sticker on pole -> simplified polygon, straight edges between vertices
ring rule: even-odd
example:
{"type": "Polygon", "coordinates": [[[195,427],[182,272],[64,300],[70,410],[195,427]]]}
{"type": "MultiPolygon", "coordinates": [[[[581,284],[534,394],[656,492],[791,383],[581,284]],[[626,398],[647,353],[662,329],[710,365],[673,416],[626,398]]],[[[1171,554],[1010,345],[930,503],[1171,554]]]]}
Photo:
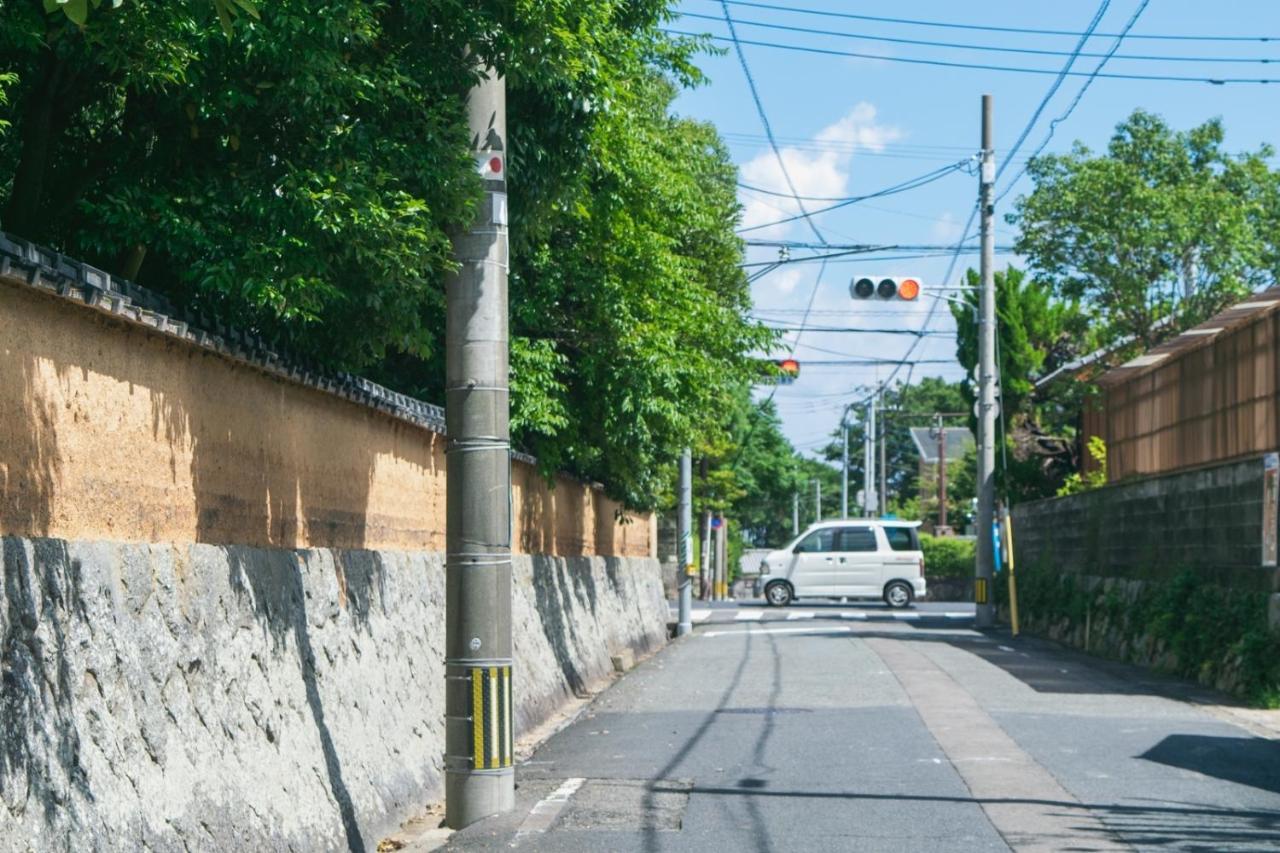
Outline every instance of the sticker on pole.
{"type": "Polygon", "coordinates": [[[477,173],[484,179],[505,180],[505,158],[502,152],[491,151],[476,154],[475,158],[477,173]]]}

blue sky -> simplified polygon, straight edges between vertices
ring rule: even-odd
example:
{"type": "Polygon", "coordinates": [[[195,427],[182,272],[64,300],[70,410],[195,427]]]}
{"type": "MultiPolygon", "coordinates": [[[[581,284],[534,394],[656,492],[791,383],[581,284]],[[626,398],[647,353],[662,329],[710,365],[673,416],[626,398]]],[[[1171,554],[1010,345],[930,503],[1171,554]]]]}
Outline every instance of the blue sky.
{"type": "MultiPolygon", "coordinates": [[[[988,32],[842,19],[730,4],[740,38],[870,54],[876,58],[828,56],[745,45],[747,60],[792,179],[802,195],[839,197],[873,192],[969,157],[978,149],[980,95],[994,95],[996,161],[1000,164],[1054,81],[1054,76],[916,65],[889,60],[896,57],[1060,70],[1067,57],[890,43],[879,37],[1070,52],[1079,37],[988,32]],[[844,32],[874,38],[863,40],[755,27],[749,21],[844,32]]],[[[1112,58],[1105,72],[1211,77],[1280,77],[1280,42],[1147,41],[1133,36],[1160,34],[1280,37],[1280,3],[1246,0],[1209,3],[1186,0],[1151,0],[1117,53],[1172,57],[1158,61],[1112,58]],[[1277,64],[1188,61],[1192,57],[1269,58],[1277,64]]],[[[1096,79],[1069,118],[1058,125],[1046,151],[1064,151],[1077,139],[1095,149],[1104,148],[1115,124],[1139,107],[1158,113],[1179,129],[1216,117],[1224,119],[1228,150],[1246,150],[1277,141],[1280,112],[1280,83],[1267,86],[1096,79]]],[[[857,273],[920,275],[928,288],[943,286],[947,257],[891,261],[845,260],[829,264],[815,292],[818,263],[793,264],[760,278],[752,287],[758,315],[774,325],[797,325],[812,293],[811,325],[919,329],[935,300],[924,298],[919,304],[855,302],[848,295],[849,280],[857,273]]],[[[954,244],[975,202],[977,177],[959,170],[919,189],[847,207],[814,218],[829,243],[954,244]]],[[[713,123],[725,137],[744,182],[781,192],[787,185],[767,143],[736,54],[701,59],[709,83],[681,95],[675,107],[681,114],[713,123]]],[[[1095,0],[991,2],[977,6],[932,0],[757,0],[777,6],[920,20],[1083,32],[1100,6],[1095,0]]],[[[892,371],[892,367],[814,365],[775,395],[787,436],[805,453],[819,447],[838,423],[842,408],[892,371]]],[[[795,350],[800,362],[854,357],[901,358],[914,339],[910,336],[805,332],[795,350]]],[[[1062,84],[996,188],[1002,193],[1022,162],[1045,138],[1051,121],[1065,111],[1085,81],[1073,76],[1062,84]]],[[[742,190],[747,226],[796,213],[794,201],[742,190]]],[[[1112,0],[1096,31],[1116,34],[1136,11],[1141,0],[1112,0]]],[[[743,235],[782,240],[814,240],[814,234],[802,220],[743,235]]],[[[942,335],[920,339],[914,358],[953,359],[955,339],[942,335]]],[[[996,245],[1012,243],[1016,230],[1002,219],[1030,182],[1021,179],[997,211],[996,245]]],[[[725,23],[684,16],[672,28],[727,35],[725,23]]],[[[682,0],[679,12],[721,17],[719,0],[682,0]]],[[[915,366],[910,376],[962,377],[958,363],[915,366]]],[[[945,333],[955,328],[945,305],[938,306],[928,328],[945,333]]],[[[1094,36],[1083,50],[1106,54],[1116,39],[1094,36]]],[[[752,248],[748,262],[773,260],[777,249],[752,248]]],[[[977,256],[962,256],[948,285],[954,285],[977,256]]],[[[1073,70],[1092,71],[1100,59],[1080,58],[1073,70]]],[[[1002,254],[999,265],[1018,259],[1002,254]]]]}

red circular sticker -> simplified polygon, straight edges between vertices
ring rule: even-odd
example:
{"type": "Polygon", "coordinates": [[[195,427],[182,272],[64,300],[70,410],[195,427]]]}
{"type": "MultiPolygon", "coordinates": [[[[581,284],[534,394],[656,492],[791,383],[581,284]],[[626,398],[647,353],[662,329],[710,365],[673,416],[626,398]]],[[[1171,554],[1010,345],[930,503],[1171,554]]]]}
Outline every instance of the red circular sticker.
{"type": "Polygon", "coordinates": [[[501,173],[502,169],[502,158],[495,156],[490,159],[489,164],[490,170],[495,173],[501,173]]]}

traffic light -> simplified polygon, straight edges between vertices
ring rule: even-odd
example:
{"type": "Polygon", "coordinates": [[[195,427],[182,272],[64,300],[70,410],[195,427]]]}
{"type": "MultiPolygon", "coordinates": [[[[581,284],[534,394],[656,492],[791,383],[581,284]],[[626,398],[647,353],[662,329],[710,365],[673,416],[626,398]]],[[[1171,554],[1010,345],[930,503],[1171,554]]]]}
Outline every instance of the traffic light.
{"type": "Polygon", "coordinates": [[[778,384],[792,384],[800,374],[800,365],[798,361],[792,358],[778,360],[776,364],[778,371],[778,384]]]}
{"type": "Polygon", "coordinates": [[[850,289],[851,295],[857,299],[869,299],[874,296],[883,300],[896,299],[911,301],[917,300],[921,292],[921,284],[918,277],[888,277],[856,276],[851,280],[850,289]]]}

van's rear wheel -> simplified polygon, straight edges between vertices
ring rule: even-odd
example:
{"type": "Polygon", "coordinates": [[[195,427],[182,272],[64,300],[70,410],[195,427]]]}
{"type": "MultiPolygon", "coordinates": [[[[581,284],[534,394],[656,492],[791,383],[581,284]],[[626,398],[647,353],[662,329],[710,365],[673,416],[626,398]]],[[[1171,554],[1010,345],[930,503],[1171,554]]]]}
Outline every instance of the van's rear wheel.
{"type": "Polygon", "coordinates": [[[790,604],[793,598],[792,591],[788,583],[784,581],[775,581],[768,584],[765,589],[765,596],[767,603],[771,606],[784,607],[790,604]]]}
{"type": "Polygon", "coordinates": [[[887,585],[884,592],[884,600],[891,607],[897,609],[905,608],[910,605],[913,597],[913,591],[907,583],[900,581],[894,581],[887,585]]]}

